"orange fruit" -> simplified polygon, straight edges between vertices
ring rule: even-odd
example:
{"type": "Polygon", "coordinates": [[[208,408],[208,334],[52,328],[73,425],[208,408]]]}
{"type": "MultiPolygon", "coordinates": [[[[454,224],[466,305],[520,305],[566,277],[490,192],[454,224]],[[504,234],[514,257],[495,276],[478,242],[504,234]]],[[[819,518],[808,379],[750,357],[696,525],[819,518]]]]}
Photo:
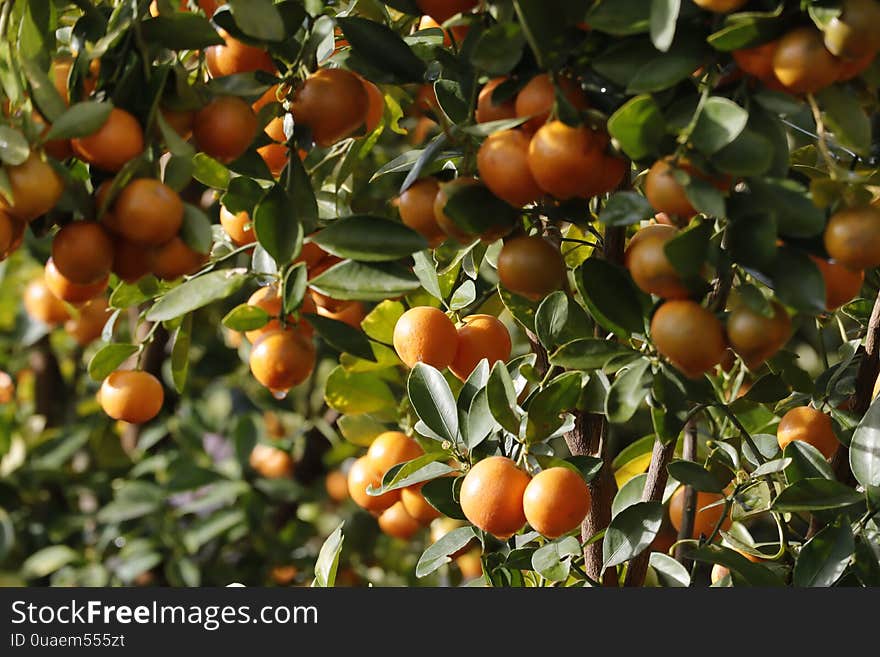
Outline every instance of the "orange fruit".
{"type": "Polygon", "coordinates": [[[735,11],[747,4],[748,0],[693,0],[696,5],[706,10],[718,13],[727,13],[735,11]]]}
{"type": "Polygon", "coordinates": [[[650,327],[651,337],[658,352],[667,358],[678,369],[690,378],[698,378],[721,362],[727,348],[722,325],[716,316],[695,302],[688,300],[671,300],[663,303],[653,316],[650,327]]]}
{"type": "Polygon", "coordinates": [[[478,0],[416,0],[416,4],[422,13],[428,15],[436,21],[441,24],[455,15],[459,13],[467,13],[477,6],[478,0]]]}
{"type": "Polygon", "coordinates": [[[276,73],[276,68],[268,52],[258,47],[252,46],[230,36],[228,32],[219,27],[218,32],[226,44],[211,46],[205,50],[205,59],[208,70],[212,78],[261,70],[270,73],[276,73]]]}
{"type": "Polygon", "coordinates": [[[441,513],[428,503],[421,492],[422,484],[412,485],[401,490],[401,500],[405,509],[409,515],[420,523],[427,524],[436,518],[440,517],[441,513]]]}
{"type": "MultiPolygon", "coordinates": [[[[856,77],[869,68],[873,62],[876,55],[875,53],[870,53],[858,59],[844,59],[840,60],[838,76],[838,80],[842,81],[846,81],[856,77]]],[[[46,151],[50,153],[49,148],[49,144],[46,144],[46,151]]]]}
{"type": "Polygon", "coordinates": [[[11,402],[15,397],[15,384],[11,376],[6,371],[0,371],[0,404],[5,404],[11,402]]]}
{"type": "Polygon", "coordinates": [[[164,245],[176,236],[182,226],[184,214],[184,205],[178,193],[157,179],[147,178],[140,178],[131,182],[120,192],[114,204],[112,224],[114,231],[129,241],[154,246],[164,245]]]}
{"type": "Polygon", "coordinates": [[[52,243],[52,258],[55,267],[62,275],[75,284],[90,285],[104,280],[110,272],[113,261],[113,243],[108,233],[100,223],[88,221],[74,221],[62,227],[54,237],[52,243]]]}
{"type": "Polygon", "coordinates": [[[509,217],[489,217],[491,223],[479,234],[473,234],[458,225],[446,212],[446,207],[451,197],[460,192],[462,188],[483,185],[480,181],[472,177],[460,177],[451,181],[441,184],[434,201],[434,214],[437,225],[450,237],[462,244],[469,243],[478,237],[485,242],[490,243],[509,233],[513,228],[512,222],[507,224],[509,217]]]}
{"type": "Polygon", "coordinates": [[[756,46],[735,50],[731,53],[734,60],[742,71],[755,77],[762,81],[778,82],[773,67],[773,58],[779,43],[775,40],[756,46]]]}
{"type": "MultiPolygon", "coordinates": [[[[521,127],[530,132],[534,132],[547,122],[556,101],[556,89],[552,79],[548,73],[542,73],[532,78],[519,92],[515,101],[516,117],[532,117],[521,127]]],[[[589,105],[585,96],[578,83],[570,78],[560,76],[559,83],[563,94],[576,110],[586,110],[589,105]]]]}
{"type": "Polygon", "coordinates": [[[109,307],[107,301],[104,297],[98,297],[79,308],[79,317],[72,317],[65,322],[64,329],[81,347],[85,347],[99,338],[110,315],[109,307]]]}
{"type": "Polygon", "coordinates": [[[431,249],[439,246],[446,238],[446,233],[438,226],[434,212],[434,202],[439,191],[439,185],[435,178],[425,178],[415,182],[400,195],[398,202],[398,207],[402,222],[407,226],[422,235],[428,242],[431,249]]]}
{"type": "Polygon", "coordinates": [[[393,344],[400,359],[411,369],[418,361],[441,370],[449,366],[454,360],[457,349],[457,334],[454,324],[440,309],[423,306],[412,308],[407,311],[398,319],[393,332],[393,344]]]}
{"type": "Polygon", "coordinates": [[[292,477],[295,465],[293,460],[288,452],[268,444],[257,443],[254,447],[249,457],[249,465],[261,476],[268,479],[280,479],[292,477]]]}
{"type": "Polygon", "coordinates": [[[754,310],[744,302],[734,303],[732,310],[728,316],[726,325],[728,340],[732,349],[741,356],[748,368],[753,370],[757,368],[782,348],[791,336],[792,328],[790,316],[782,305],[776,301],[772,302],[773,317],[767,317],[754,310]]]}
{"type": "Polygon", "coordinates": [[[384,475],[395,465],[407,462],[423,455],[424,451],[415,440],[398,431],[387,431],[378,435],[371,444],[366,454],[366,458],[384,475]]]}
{"type": "Polygon", "coordinates": [[[99,393],[99,401],[105,413],[113,419],[136,424],[147,422],[157,416],[161,409],[164,401],[164,390],[159,380],[148,372],[133,370],[116,370],[103,380],[99,393]]]}
{"type": "Polygon", "coordinates": [[[27,159],[19,165],[6,165],[4,168],[8,177],[11,194],[11,205],[7,206],[6,201],[0,196],[0,208],[21,221],[30,221],[44,214],[53,208],[64,191],[64,182],[51,165],[41,158],[38,152],[32,150],[27,159]]]}
{"type": "Polygon", "coordinates": [[[193,135],[198,148],[208,155],[224,163],[229,163],[241,156],[253,142],[259,126],[253,109],[241,98],[233,96],[220,96],[215,98],[196,113],[194,122],[193,135]]]}
{"type": "Polygon", "coordinates": [[[576,472],[566,467],[551,467],[535,475],[528,484],[523,495],[523,505],[525,516],[531,527],[547,538],[557,538],[580,526],[591,505],[591,497],[589,489],[583,478],[576,472]]]}
{"type": "Polygon", "coordinates": [[[346,475],[341,471],[337,469],[328,473],[325,478],[325,488],[329,498],[338,504],[349,498],[348,484],[346,475]]]}
{"type": "Polygon", "coordinates": [[[316,359],[315,348],[311,341],[292,329],[270,331],[261,337],[252,348],[249,362],[251,371],[259,382],[273,392],[284,392],[304,382],[313,371],[316,359]]]}
{"type": "MultiPolygon", "coordinates": [[[[667,158],[656,161],[649,170],[644,183],[644,192],[650,204],[660,212],[685,218],[689,218],[696,214],[696,210],[688,199],[684,188],[676,179],[674,174],[675,170],[671,163],[671,158],[667,158]]],[[[683,163],[679,162],[679,168],[691,173],[683,163]]]]}
{"type": "Polygon", "coordinates": [[[562,200],[577,197],[588,198],[594,195],[598,188],[599,173],[604,159],[603,146],[604,137],[599,137],[595,131],[583,126],[575,128],[568,126],[560,121],[553,121],[542,126],[534,135],[529,145],[528,156],[529,167],[540,189],[562,200]]]}
{"type": "Polygon", "coordinates": [[[477,547],[455,558],[455,562],[461,572],[463,579],[468,580],[475,579],[483,575],[481,552],[477,547]]]}
{"type": "Polygon", "coordinates": [[[96,298],[106,290],[109,282],[109,275],[94,283],[83,285],[75,283],[58,271],[51,256],[45,264],[44,273],[45,284],[55,297],[63,301],[73,304],[81,304],[96,298]]]}
{"type": "MultiPolygon", "coordinates": [[[[697,495],[693,532],[691,534],[691,538],[707,537],[711,535],[716,525],[725,513],[725,506],[722,504],[708,508],[704,507],[724,499],[724,495],[699,491],[697,495]]],[[[683,516],[685,500],[685,486],[680,486],[673,494],[669,501],[669,518],[676,531],[680,530],[683,516]]],[[[722,522],[721,529],[727,530],[732,522],[729,516],[722,522]]]]}
{"type": "MultiPolygon", "coordinates": [[[[42,146],[45,153],[56,160],[62,161],[72,156],[73,154],[69,139],[52,139],[44,142],[42,146]]],[[[42,127],[40,133],[40,137],[44,139],[51,127],[35,109],[32,114],[32,119],[37,127],[42,127]]]]}
{"type": "MultiPolygon", "coordinates": [[[[305,241],[302,246],[301,252],[294,262],[304,262],[307,268],[310,272],[326,258],[336,258],[331,256],[317,244],[311,241],[305,241]]],[[[339,261],[334,259],[334,264],[339,261]]],[[[313,237],[318,233],[313,233],[312,236],[313,237]]]]}
{"type": "Polygon", "coordinates": [[[464,382],[483,358],[487,358],[490,367],[497,361],[506,362],[510,357],[512,345],[509,333],[505,325],[494,316],[485,314],[479,314],[466,317],[462,320],[462,325],[457,328],[458,340],[458,347],[454,360],[449,366],[454,375],[464,382]]]}
{"type": "Polygon", "coordinates": [[[378,523],[381,530],[388,535],[403,540],[409,540],[416,534],[421,527],[418,521],[409,515],[409,514],[401,501],[398,501],[381,513],[378,519],[378,523]]]}
{"type": "Polygon", "coordinates": [[[160,107],[160,112],[163,118],[168,124],[178,135],[184,139],[188,139],[191,135],[195,117],[195,112],[191,110],[176,110],[165,107],[160,107]]]}
{"type": "Polygon", "coordinates": [[[509,79],[505,77],[497,77],[488,81],[479,92],[475,116],[478,123],[484,123],[501,120],[516,118],[515,98],[512,97],[500,103],[496,103],[493,99],[493,94],[497,87],[509,79]]]}
{"type": "Polygon", "coordinates": [[[566,280],[566,267],[560,251],[540,236],[520,236],[505,242],[498,257],[497,270],[502,285],[510,291],[534,301],[540,300],[552,292],[563,287],[566,280]]]}
{"type": "Polygon", "coordinates": [[[830,416],[807,405],[790,409],[782,418],[777,428],[777,439],[780,449],[784,449],[786,445],[796,440],[806,442],[820,451],[829,460],[838,448],[840,444],[835,435],[830,416]]]}
{"type": "Polygon", "coordinates": [[[156,254],[155,249],[147,247],[141,244],[135,243],[117,236],[114,241],[114,256],[112,270],[118,277],[127,283],[134,283],[152,272],[156,254]]]}
{"type": "Polygon", "coordinates": [[[33,280],[26,286],[23,295],[23,304],[28,315],[33,319],[51,326],[65,322],[69,317],[68,311],[63,302],[52,294],[42,277],[33,280]]]}
{"type": "Polygon", "coordinates": [[[366,312],[362,303],[358,301],[351,301],[347,302],[341,302],[335,309],[331,309],[321,306],[317,306],[317,314],[321,316],[343,322],[356,329],[361,329],[361,323],[366,316],[366,312]]]}
{"type": "Polygon", "coordinates": [[[866,269],[880,265],[880,208],[869,206],[840,209],[832,215],[826,227],[824,235],[824,245],[829,255],[840,264],[854,270],[866,269]]]}
{"type": "Polygon", "coordinates": [[[492,456],[478,462],[469,470],[462,483],[460,494],[460,502],[462,510],[469,521],[477,527],[501,539],[507,539],[523,527],[526,520],[523,504],[523,495],[530,482],[530,476],[519,469],[511,459],[500,456],[492,456]]]}
{"type": "Polygon", "coordinates": [[[377,85],[372,82],[361,77],[361,81],[367,94],[367,108],[364,120],[365,128],[365,133],[369,134],[374,131],[381,121],[384,112],[385,104],[384,95],[377,85]]]}
{"type": "MultiPolygon", "coordinates": [[[[462,25],[455,25],[444,31],[443,45],[449,48],[452,44],[452,38],[454,37],[459,47],[466,37],[469,31],[469,25],[464,24],[462,25]]],[[[430,16],[424,15],[420,19],[418,26],[418,31],[434,28],[442,29],[440,24],[430,16]]]]}
{"type": "Polygon", "coordinates": [[[377,489],[381,486],[383,473],[365,456],[356,460],[349,471],[347,480],[349,495],[357,505],[372,513],[380,513],[400,500],[400,489],[389,491],[377,496],[367,495],[367,488],[371,486],[377,489]]]}
{"type": "Polygon", "coordinates": [[[593,186],[592,191],[596,194],[600,194],[609,193],[615,190],[620,186],[631,167],[630,162],[623,158],[605,154],[603,153],[598,176],[593,182],[593,186]]]}
{"type": "Polygon", "coordinates": [[[219,214],[220,222],[224,230],[231,240],[237,247],[256,242],[256,237],[249,214],[245,211],[234,213],[228,211],[225,207],[221,206],[219,214]]]}
{"type": "Polygon", "coordinates": [[[290,564],[291,565],[275,566],[270,572],[270,577],[274,583],[280,586],[286,586],[291,584],[296,578],[299,572],[298,568],[294,565],[290,564]]]}
{"type": "Polygon", "coordinates": [[[291,101],[291,111],[296,121],[310,128],[315,142],[320,146],[327,147],[353,134],[365,123],[369,102],[367,90],[357,75],[342,69],[323,68],[311,74],[295,92],[291,101]]]}
{"type": "Polygon", "coordinates": [[[826,49],[821,32],[814,27],[803,26],[792,29],[780,39],[773,57],[773,69],[777,79],[789,92],[797,94],[814,93],[830,85],[838,78],[841,63],[826,49]]]}
{"type": "MultiPolygon", "coordinates": [[[[67,105],[70,100],[69,95],[68,82],[73,64],[73,59],[68,57],[64,57],[56,60],[52,63],[52,77],[54,86],[67,105]]],[[[100,71],[100,59],[95,59],[89,62],[88,72],[82,81],[82,99],[84,99],[92,94],[96,87],[98,78],[100,71]]]]}
{"type": "Polygon", "coordinates": [[[71,146],[76,156],[85,162],[99,169],[110,172],[117,172],[128,162],[141,154],[144,149],[144,135],[140,124],[136,118],[127,111],[114,107],[111,111],[105,123],[95,132],[89,136],[71,139],[71,146]]]}
{"type": "Polygon", "coordinates": [[[274,142],[256,149],[263,159],[273,176],[278,177],[288,162],[289,148],[286,144],[287,139],[283,127],[283,117],[275,117],[266,126],[264,131],[274,142]]]}
{"type": "Polygon", "coordinates": [[[624,263],[637,286],[646,293],[653,294],[665,299],[687,299],[690,295],[690,290],[683,282],[680,275],[668,258],[665,251],[665,245],[679,233],[678,229],[673,226],[655,224],[643,228],[636,233],[626,249],[624,263]]]}
{"type": "MultiPolygon", "coordinates": [[[[283,303],[278,287],[274,284],[261,287],[250,296],[247,303],[262,309],[272,318],[262,327],[245,332],[245,337],[254,345],[263,335],[281,329],[280,318],[282,313],[283,303]]],[[[306,295],[300,308],[300,313],[316,313],[317,309],[314,302],[310,296],[306,295]]],[[[304,337],[311,337],[311,329],[306,322],[302,321],[295,326],[304,337]]],[[[294,316],[290,315],[287,319],[288,325],[296,324],[294,316]]]]}
{"type": "Polygon", "coordinates": [[[4,258],[6,253],[10,250],[15,240],[17,226],[16,225],[16,220],[11,217],[5,210],[0,209],[0,258],[4,258]]]}
{"type": "Polygon", "coordinates": [[[880,5],[874,0],[842,0],[841,5],[842,10],[839,16],[832,17],[824,28],[824,43],[827,49],[834,55],[851,60],[858,60],[869,56],[874,57],[880,49],[880,41],[876,28],[880,23],[880,5]]]}
{"type": "Polygon", "coordinates": [[[813,256],[810,257],[820,270],[825,284],[826,296],[826,310],[833,311],[849,302],[859,294],[864,280],[864,271],[850,269],[838,263],[813,256]]]}
{"type": "Polygon", "coordinates": [[[504,130],[492,134],[482,144],[477,153],[477,164],[481,180],[492,193],[515,207],[521,207],[544,196],[529,165],[530,139],[520,130],[504,130]]]}
{"type": "Polygon", "coordinates": [[[171,240],[155,249],[152,267],[152,273],[159,279],[169,281],[194,273],[200,269],[207,260],[207,256],[192,250],[180,237],[176,236],[171,240]]]}

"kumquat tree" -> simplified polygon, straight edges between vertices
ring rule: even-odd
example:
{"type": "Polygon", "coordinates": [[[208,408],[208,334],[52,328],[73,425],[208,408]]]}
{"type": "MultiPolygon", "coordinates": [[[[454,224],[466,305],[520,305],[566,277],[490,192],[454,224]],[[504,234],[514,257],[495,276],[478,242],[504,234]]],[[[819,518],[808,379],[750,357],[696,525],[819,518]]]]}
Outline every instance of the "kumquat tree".
{"type": "Polygon", "coordinates": [[[236,0],[228,2],[160,0],[0,0],[0,583],[11,585],[212,585],[590,587],[880,586],[880,247],[880,1],[862,0],[236,0]]]}

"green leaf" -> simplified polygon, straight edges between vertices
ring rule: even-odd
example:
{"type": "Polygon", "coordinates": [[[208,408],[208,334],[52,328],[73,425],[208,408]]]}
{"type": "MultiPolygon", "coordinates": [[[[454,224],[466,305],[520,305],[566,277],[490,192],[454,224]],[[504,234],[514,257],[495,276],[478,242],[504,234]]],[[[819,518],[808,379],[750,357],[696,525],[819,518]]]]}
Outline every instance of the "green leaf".
{"type": "Polygon", "coordinates": [[[563,291],[559,290],[548,295],[541,303],[535,315],[535,331],[542,345],[549,350],[590,333],[591,323],[587,314],[577,302],[563,291]]]}
{"type": "Polygon", "coordinates": [[[747,111],[731,100],[720,96],[711,96],[706,100],[691,136],[691,141],[696,148],[705,154],[710,155],[715,153],[735,140],[745,128],[749,115],[747,111]]]}
{"type": "Polygon", "coordinates": [[[662,586],[669,588],[686,588],[690,586],[691,581],[690,574],[686,568],[672,557],[666,554],[659,552],[652,552],[649,559],[649,565],[655,572],[662,586]]]}
{"type": "Polygon", "coordinates": [[[15,545],[15,528],[9,514],[0,506],[0,560],[5,559],[11,552],[15,545]]]}
{"type": "Polygon", "coordinates": [[[105,124],[113,107],[112,103],[106,102],[85,101],[74,104],[55,120],[45,138],[49,140],[56,139],[67,139],[86,136],[93,134],[105,124]]]}
{"type": "Polygon", "coordinates": [[[783,451],[783,457],[790,459],[790,463],[784,470],[787,482],[791,484],[803,479],[812,478],[823,478],[831,480],[835,479],[831,466],[820,451],[808,443],[803,441],[795,440],[786,445],[783,451]]]}
{"type": "Polygon", "coordinates": [[[368,414],[357,414],[353,415],[342,415],[337,422],[337,426],[344,439],[351,443],[363,447],[368,447],[379,434],[387,430],[387,426],[375,418],[368,414]]]}
{"type": "Polygon", "coordinates": [[[466,520],[458,501],[458,494],[463,477],[454,478],[450,477],[441,477],[424,483],[421,489],[421,493],[430,504],[444,515],[454,519],[466,520]]]}
{"type": "Polygon", "coordinates": [[[425,65],[398,35],[385,25],[361,17],[337,17],[336,21],[356,54],[378,70],[386,72],[393,77],[388,82],[422,82],[425,71],[425,65]]]}
{"type": "Polygon", "coordinates": [[[290,211],[290,205],[287,195],[281,186],[275,186],[263,198],[257,206],[253,215],[253,226],[258,242],[279,265],[290,261],[294,255],[299,250],[303,237],[303,226],[290,211]]]}
{"type": "Polygon", "coordinates": [[[646,358],[642,358],[620,370],[610,387],[605,402],[605,413],[610,423],[615,424],[622,424],[627,422],[631,419],[645,399],[651,387],[653,377],[650,368],[651,362],[646,358]]]}
{"type": "Polygon", "coordinates": [[[327,538],[322,545],[314,569],[315,577],[312,583],[313,587],[334,587],[342,548],[344,541],[342,530],[344,522],[339,524],[336,528],[327,538]]]}
{"type": "MultiPolygon", "coordinates": [[[[472,450],[483,442],[494,431],[500,428],[492,414],[489,405],[487,391],[485,385],[476,393],[467,409],[466,436],[466,445],[468,449],[472,450]]],[[[486,364],[486,375],[488,379],[488,361],[484,360],[486,364]]]]}
{"type": "Polygon", "coordinates": [[[460,84],[454,80],[438,79],[434,84],[435,95],[440,108],[449,120],[450,123],[461,123],[466,121],[468,117],[468,105],[467,101],[464,97],[462,88],[460,84]]]}
{"type": "Polygon", "coordinates": [[[657,49],[662,52],[668,51],[673,41],[682,0],[652,0],[650,11],[650,31],[651,41],[657,49]]]}
{"type": "Polygon", "coordinates": [[[723,484],[719,482],[716,476],[697,463],[689,460],[674,460],[667,465],[667,470],[671,476],[683,484],[690,485],[698,491],[716,493],[721,493],[723,490],[723,484]]]}
{"type": "Polygon", "coordinates": [[[454,444],[458,441],[459,429],[458,413],[454,397],[447,381],[437,369],[423,363],[416,363],[407,380],[407,390],[410,401],[420,420],[435,433],[454,444]]]}
{"type": "Polygon", "coordinates": [[[650,24],[650,12],[646,11],[645,0],[618,0],[606,1],[595,4],[587,14],[584,20],[595,30],[618,36],[623,36],[648,32],[650,24]]]}
{"type": "Polygon", "coordinates": [[[310,281],[311,288],[334,299],[345,300],[378,301],[405,295],[419,288],[419,281],[408,269],[398,263],[361,263],[353,261],[344,261],[328,269],[310,281]]]}
{"type": "Polygon", "coordinates": [[[31,96],[40,112],[50,124],[67,111],[67,105],[53,83],[37,61],[21,57],[18,61],[27,76],[31,91],[31,96]]]}
{"type": "Polygon", "coordinates": [[[628,226],[653,217],[655,212],[653,208],[644,196],[634,191],[621,191],[611,195],[603,207],[599,215],[599,220],[607,226],[628,226]]]}
{"type": "Polygon", "coordinates": [[[179,392],[183,392],[186,382],[189,368],[191,337],[192,329],[192,314],[187,314],[175,333],[174,342],[171,355],[171,364],[172,378],[175,388],[179,392]]]}
{"type": "Polygon", "coordinates": [[[369,341],[363,332],[356,329],[344,322],[334,319],[313,314],[306,314],[306,319],[319,335],[331,346],[341,352],[346,352],[372,362],[377,362],[369,341]]]}
{"type": "Polygon", "coordinates": [[[267,324],[271,318],[269,314],[262,308],[245,303],[237,306],[224,316],[221,321],[224,326],[232,330],[241,332],[255,330],[261,328],[267,324]]]}
{"type": "Polygon", "coordinates": [[[284,23],[281,15],[272,0],[228,0],[236,23],[243,33],[256,39],[267,41],[281,41],[285,38],[284,23]]]}
{"type": "Polygon", "coordinates": [[[359,215],[337,219],[321,231],[312,237],[312,241],[330,253],[337,256],[365,262],[374,262],[400,259],[427,248],[427,242],[422,236],[401,223],[369,215],[359,215]]]}
{"type": "Polygon", "coordinates": [[[625,562],[636,556],[646,549],[657,535],[663,520],[664,508],[660,502],[639,502],[626,508],[613,518],[607,529],[603,539],[603,569],[609,568],[625,562]]]}
{"type": "Polygon", "coordinates": [[[167,293],[158,300],[147,313],[147,320],[152,321],[165,321],[173,319],[203,307],[215,301],[229,297],[241,288],[250,277],[246,270],[242,268],[213,271],[185,282],[167,293]]]}
{"type": "Polygon", "coordinates": [[[290,314],[301,308],[301,306],[308,287],[308,273],[306,265],[303,261],[289,268],[284,277],[282,289],[283,301],[283,309],[285,314],[290,314]]]}
{"type": "Polygon", "coordinates": [[[367,492],[371,495],[380,495],[390,491],[397,490],[435,479],[458,471],[442,461],[449,460],[449,453],[445,451],[427,453],[408,462],[394,465],[385,473],[382,483],[378,488],[369,485],[367,492]]]}
{"type": "Polygon", "coordinates": [[[325,384],[325,400],[330,407],[344,414],[376,413],[393,408],[397,405],[397,401],[386,382],[374,373],[366,372],[353,372],[347,371],[340,365],[332,370],[325,384]]]}
{"type": "Polygon", "coordinates": [[[154,43],[170,50],[199,50],[214,45],[221,45],[225,43],[222,37],[205,17],[189,12],[176,12],[172,15],[161,15],[141,23],[140,27],[144,40],[149,43],[154,43]]]}
{"type": "Polygon", "coordinates": [[[415,569],[416,577],[422,578],[434,572],[442,566],[452,561],[450,555],[454,555],[461,550],[477,537],[476,532],[472,526],[453,529],[427,548],[420,557],[415,569]]]}
{"type": "Polygon", "coordinates": [[[785,582],[773,571],[760,563],[753,563],[741,554],[729,548],[716,545],[705,545],[692,550],[687,550],[687,556],[697,561],[720,564],[739,576],[734,582],[738,585],[753,586],[758,587],[783,586],[785,582]]]}
{"type": "Polygon", "coordinates": [[[712,157],[712,162],[716,168],[723,172],[736,176],[753,176],[767,173],[774,161],[774,144],[764,135],[746,126],[732,142],[718,150],[712,157]]]}
{"type": "Polygon", "coordinates": [[[570,573],[571,561],[583,553],[579,542],[576,538],[569,536],[550,542],[539,548],[533,553],[531,561],[532,568],[548,581],[563,581],[567,579],[570,573]]]}
{"type": "Polygon", "coordinates": [[[192,174],[195,179],[208,187],[219,189],[226,189],[230,183],[230,172],[223,164],[203,153],[196,153],[193,157],[194,170],[192,174]]]}
{"type": "Polygon", "coordinates": [[[619,143],[621,148],[628,157],[634,160],[640,160],[659,152],[661,142],[666,135],[667,129],[665,120],[660,107],[651,95],[638,95],[631,99],[618,109],[614,113],[609,119],[607,127],[610,135],[619,143]]]}
{"type": "Polygon", "coordinates": [[[788,246],[779,247],[776,259],[771,269],[770,274],[777,298],[783,303],[803,312],[818,316],[825,311],[825,293],[824,280],[818,268],[808,255],[802,251],[788,246]]]}
{"type": "Polygon", "coordinates": [[[785,488],[775,499],[772,506],[773,510],[784,512],[794,512],[833,509],[842,509],[859,503],[864,500],[864,496],[851,488],[839,482],[823,478],[805,478],[797,481],[785,488]]]}
{"type": "Polygon", "coordinates": [[[206,254],[210,253],[213,242],[213,236],[210,219],[201,209],[189,203],[184,203],[184,215],[180,233],[182,240],[192,249],[196,252],[202,254],[206,254]]]}
{"type": "Polygon", "coordinates": [[[525,438],[527,443],[533,443],[541,441],[552,435],[565,423],[561,415],[575,408],[581,393],[583,377],[580,372],[568,372],[562,374],[554,379],[545,387],[534,395],[529,402],[525,438]]]}
{"type": "Polygon", "coordinates": [[[449,308],[454,311],[463,309],[472,304],[476,299],[476,288],[473,281],[467,279],[454,291],[450,299],[449,308]]]}
{"type": "Polygon", "coordinates": [[[853,435],[849,448],[849,461],[850,467],[857,481],[867,488],[880,486],[880,404],[876,396],[868,410],[860,422],[853,435]]]}
{"type": "Polygon", "coordinates": [[[629,338],[631,333],[644,333],[644,322],[639,293],[625,269],[601,258],[591,257],[582,263],[576,273],[576,279],[585,302],[592,316],[605,328],[624,338],[629,338]]]}
{"type": "Polygon", "coordinates": [[[516,65],[522,56],[523,49],[525,45],[525,36],[519,24],[508,22],[501,22],[491,26],[482,32],[471,50],[470,61],[474,67],[491,75],[503,75],[509,73],[516,65]]]}
{"type": "Polygon", "coordinates": [[[571,369],[587,370],[602,369],[613,359],[624,356],[634,359],[641,357],[639,353],[613,340],[607,340],[596,338],[583,338],[563,345],[557,351],[550,355],[551,364],[571,369]]]}
{"type": "Polygon", "coordinates": [[[139,351],[139,346],[132,344],[113,343],[104,346],[96,352],[89,362],[88,369],[90,377],[96,381],[101,381],[114,371],[127,359],[132,355],[139,351]]]}
{"type": "Polygon", "coordinates": [[[490,373],[486,388],[488,405],[492,415],[506,430],[515,435],[519,435],[520,420],[515,410],[516,404],[516,393],[509,373],[505,364],[499,361],[494,364],[490,373]]]}
{"type": "Polygon", "coordinates": [[[4,125],[0,125],[0,159],[5,164],[15,166],[21,164],[26,161],[30,153],[30,147],[26,139],[22,133],[12,127],[4,125]]]}
{"type": "Polygon", "coordinates": [[[802,548],[795,563],[793,574],[793,585],[800,587],[831,587],[841,577],[855,551],[855,544],[852,531],[848,523],[826,526],[809,540],[802,548]]]}
{"type": "Polygon", "coordinates": [[[538,308],[538,303],[532,301],[526,298],[511,292],[499,284],[498,292],[504,306],[518,322],[531,331],[535,331],[535,314],[538,308]]]}
{"type": "Polygon", "coordinates": [[[811,237],[821,233],[825,225],[825,215],[811,200],[805,187],[793,180],[765,179],[749,179],[748,184],[752,198],[750,202],[752,206],[771,211],[775,216],[780,234],[795,237],[811,237]]]}
{"type": "Polygon", "coordinates": [[[66,545],[54,545],[40,549],[30,555],[23,563],[21,567],[22,575],[27,579],[36,579],[46,577],[59,569],[80,559],[79,554],[66,545]]]}
{"type": "Polygon", "coordinates": [[[871,134],[871,122],[857,96],[850,91],[839,85],[831,85],[817,93],[817,99],[822,110],[825,125],[833,130],[835,141],[864,157],[870,154],[871,134]]]}
{"type": "Polygon", "coordinates": [[[660,53],[643,64],[629,81],[626,90],[630,94],[639,94],[657,92],[673,86],[689,77],[702,61],[702,49],[690,47],[676,43],[667,53],[660,53]]]}

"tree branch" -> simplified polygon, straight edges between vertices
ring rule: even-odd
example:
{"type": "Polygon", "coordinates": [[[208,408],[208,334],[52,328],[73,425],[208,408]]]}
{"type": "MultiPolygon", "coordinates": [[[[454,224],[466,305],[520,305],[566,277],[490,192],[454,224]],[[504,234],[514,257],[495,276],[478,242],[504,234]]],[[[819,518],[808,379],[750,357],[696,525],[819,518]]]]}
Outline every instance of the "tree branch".
{"type": "MultiPolygon", "coordinates": [[[[678,538],[679,542],[692,537],[694,527],[697,501],[697,492],[692,486],[687,485],[684,492],[684,508],[678,538]]],[[[697,425],[692,418],[685,427],[682,454],[683,460],[694,461],[696,454],[697,425]]],[[[676,549],[675,557],[687,570],[691,570],[692,560],[685,556],[686,550],[684,544],[680,544],[676,549]]]]}

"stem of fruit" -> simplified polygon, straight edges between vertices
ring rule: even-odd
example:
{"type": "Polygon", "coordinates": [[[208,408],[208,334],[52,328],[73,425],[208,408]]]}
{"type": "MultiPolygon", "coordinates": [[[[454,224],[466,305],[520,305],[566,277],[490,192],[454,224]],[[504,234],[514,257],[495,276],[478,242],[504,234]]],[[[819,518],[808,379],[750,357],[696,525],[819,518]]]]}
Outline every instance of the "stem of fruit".
{"type": "MultiPolygon", "coordinates": [[[[697,491],[690,485],[686,485],[684,495],[684,508],[681,521],[681,526],[678,533],[678,540],[690,538],[693,533],[695,520],[697,499],[697,491]]],[[[693,462],[696,456],[697,424],[692,418],[685,426],[682,453],[682,459],[693,462]]],[[[687,556],[684,548],[681,544],[676,550],[675,557],[687,570],[691,569],[692,561],[687,556]]]]}
{"type": "Polygon", "coordinates": [[[826,132],[820,109],[813,94],[807,94],[807,100],[811,109],[816,126],[817,134],[817,146],[823,159],[826,164],[830,178],[833,180],[837,180],[837,164],[828,147],[826,132]]]}

